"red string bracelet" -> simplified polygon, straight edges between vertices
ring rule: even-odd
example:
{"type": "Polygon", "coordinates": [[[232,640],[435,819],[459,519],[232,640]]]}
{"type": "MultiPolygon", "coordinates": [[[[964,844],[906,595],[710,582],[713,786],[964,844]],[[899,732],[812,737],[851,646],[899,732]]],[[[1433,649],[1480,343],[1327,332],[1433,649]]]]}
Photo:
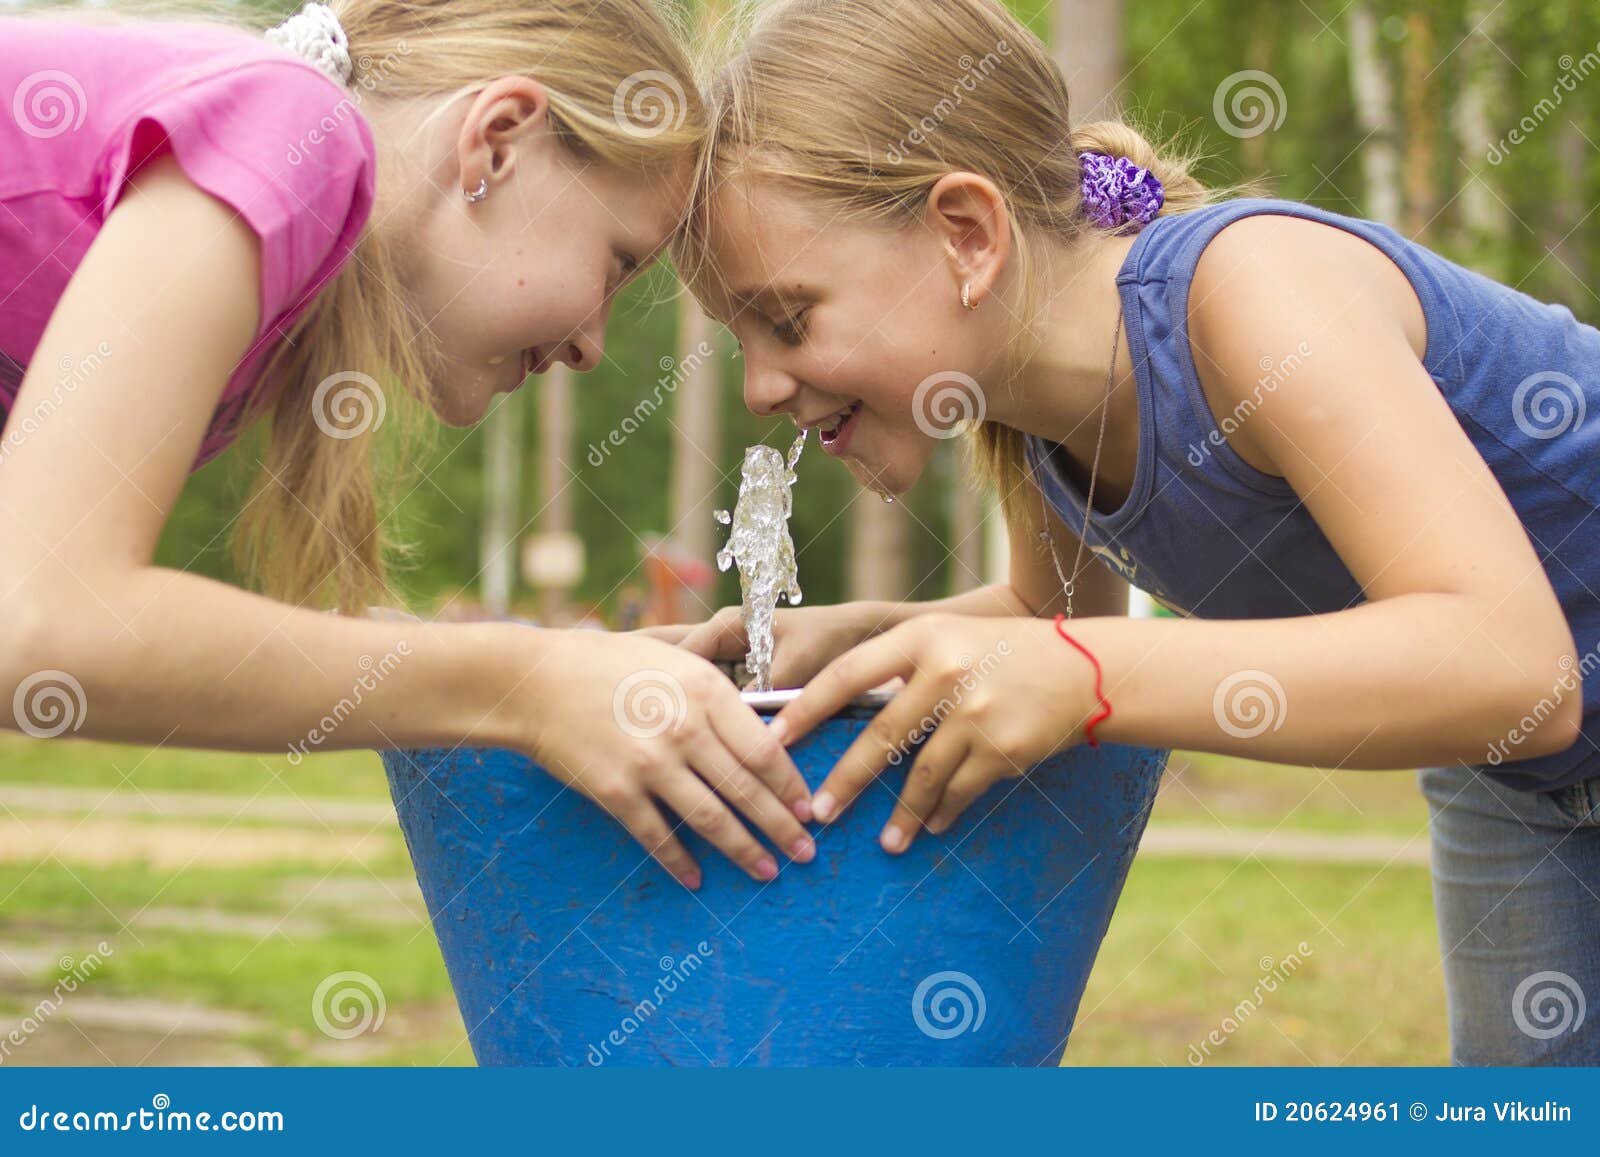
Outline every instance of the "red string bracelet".
{"type": "Polygon", "coordinates": [[[1093,735],[1094,728],[1112,713],[1112,706],[1102,692],[1102,671],[1100,663],[1088,649],[1069,635],[1063,626],[1066,616],[1058,613],[1054,619],[1055,629],[1060,636],[1083,654],[1093,666],[1095,673],[1095,693],[1100,705],[1100,710],[1085,726],[1085,736],[1090,747],[1099,747],[1099,742],[1093,735]]]}

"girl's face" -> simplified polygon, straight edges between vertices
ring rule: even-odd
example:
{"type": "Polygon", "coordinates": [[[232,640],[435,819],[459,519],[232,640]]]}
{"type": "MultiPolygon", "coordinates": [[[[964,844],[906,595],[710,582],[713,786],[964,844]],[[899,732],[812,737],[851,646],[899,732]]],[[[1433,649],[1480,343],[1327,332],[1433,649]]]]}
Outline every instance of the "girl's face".
{"type": "Polygon", "coordinates": [[[444,362],[433,385],[433,408],[447,425],[468,426],[480,421],[496,394],[507,393],[561,361],[579,371],[591,370],[602,360],[609,310],[618,291],[654,259],[683,215],[688,179],[646,178],[577,158],[551,131],[542,87],[525,78],[511,76],[478,95],[464,119],[453,124],[414,237],[405,239],[414,303],[439,342],[444,362]],[[463,193],[476,188],[487,179],[489,195],[479,203],[469,203],[463,193]]]}
{"type": "Polygon", "coordinates": [[[832,219],[796,195],[768,181],[735,178],[722,184],[709,207],[707,244],[715,275],[707,279],[706,306],[738,337],[745,366],[744,399],[756,415],[788,414],[801,428],[817,428],[824,450],[840,459],[864,487],[903,495],[916,482],[950,423],[927,411],[941,389],[917,389],[933,378],[932,386],[980,377],[993,368],[984,327],[962,308],[948,237],[935,230],[832,219]]]}

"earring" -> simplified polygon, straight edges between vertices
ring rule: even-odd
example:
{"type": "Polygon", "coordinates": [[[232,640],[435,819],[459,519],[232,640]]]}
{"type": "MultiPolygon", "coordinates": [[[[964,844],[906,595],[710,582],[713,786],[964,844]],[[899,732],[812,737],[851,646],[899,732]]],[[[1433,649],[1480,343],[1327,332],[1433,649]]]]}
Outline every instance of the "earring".
{"type": "Polygon", "coordinates": [[[963,307],[970,311],[976,310],[977,306],[972,303],[971,298],[971,285],[969,281],[963,284],[961,295],[961,300],[963,307]]]}
{"type": "Polygon", "coordinates": [[[487,178],[481,178],[478,188],[474,191],[468,192],[463,190],[463,194],[468,203],[476,204],[486,199],[488,193],[487,178]]]}

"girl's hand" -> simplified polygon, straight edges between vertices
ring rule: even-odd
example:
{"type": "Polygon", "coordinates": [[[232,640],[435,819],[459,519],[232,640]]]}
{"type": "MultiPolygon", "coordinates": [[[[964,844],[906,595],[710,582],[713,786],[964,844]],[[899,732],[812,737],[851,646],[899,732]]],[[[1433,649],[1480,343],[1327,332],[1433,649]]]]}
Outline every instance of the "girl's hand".
{"type": "MultiPolygon", "coordinates": [[[[775,688],[800,687],[816,676],[831,660],[881,631],[888,620],[888,609],[881,603],[857,602],[836,605],[781,609],[775,612],[772,684],[775,688]]],[[[641,633],[679,646],[711,661],[739,661],[745,658],[750,647],[739,607],[726,607],[702,624],[651,628],[641,633]]]]}
{"type": "Polygon", "coordinates": [[[1040,760],[1083,740],[1085,724],[1099,711],[1093,666],[1056,633],[1053,622],[1039,619],[971,617],[932,614],[916,617],[832,661],[774,720],[771,729],[789,745],[865,691],[899,674],[908,684],[867,726],[812,797],[815,819],[829,823],[887,766],[902,763],[917,740],[931,733],[908,772],[898,803],[879,839],[891,853],[905,850],[923,826],[936,834],[945,831],[972,801],[1003,777],[1019,777],[1040,760]]]}
{"type": "Polygon", "coordinates": [[[760,882],[776,876],[777,862],[730,811],[729,803],[796,861],[807,862],[815,856],[814,844],[802,824],[811,818],[808,789],[793,761],[757,714],[741,701],[737,687],[709,663],[663,643],[636,635],[583,631],[549,631],[533,679],[538,689],[525,750],[554,776],[604,807],[654,858],[690,889],[698,888],[702,873],[658,808],[661,802],[760,882]]]}

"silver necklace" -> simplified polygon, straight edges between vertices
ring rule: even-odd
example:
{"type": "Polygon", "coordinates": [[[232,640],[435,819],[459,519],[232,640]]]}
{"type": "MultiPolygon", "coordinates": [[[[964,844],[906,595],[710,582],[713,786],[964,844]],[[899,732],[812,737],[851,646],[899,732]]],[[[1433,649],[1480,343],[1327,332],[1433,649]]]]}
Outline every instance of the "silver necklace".
{"type": "Polygon", "coordinates": [[[1080,562],[1086,539],[1098,467],[1109,408],[1110,395],[1114,383],[1116,363],[1124,310],[1119,299],[1118,315],[1115,327],[1100,424],[1085,503],[1083,532],[1079,537],[1078,549],[1075,555],[1072,574],[1070,579],[1063,573],[1055,542],[1049,528],[1049,513],[1043,487],[1039,486],[1043,519],[1042,528],[1038,533],[1039,540],[1048,545],[1055,570],[1066,594],[1065,618],[1072,618],[1075,582],[1080,572],[1080,562]]]}

